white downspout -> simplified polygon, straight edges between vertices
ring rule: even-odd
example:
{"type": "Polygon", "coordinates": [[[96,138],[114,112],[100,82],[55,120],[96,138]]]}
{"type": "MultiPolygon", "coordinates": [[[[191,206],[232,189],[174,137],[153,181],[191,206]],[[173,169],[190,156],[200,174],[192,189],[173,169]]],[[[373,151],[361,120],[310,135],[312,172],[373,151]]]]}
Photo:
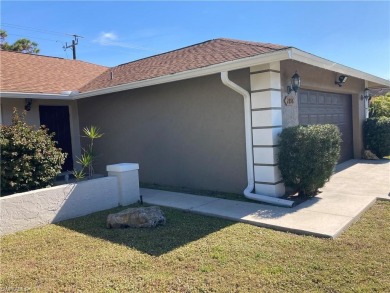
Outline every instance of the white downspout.
{"type": "Polygon", "coordinates": [[[254,178],[252,140],[251,117],[251,112],[250,95],[247,91],[236,84],[230,80],[228,76],[228,72],[224,71],[225,72],[221,72],[221,79],[224,85],[225,85],[243,96],[244,100],[245,129],[246,148],[247,170],[248,185],[245,189],[243,193],[246,198],[254,200],[272,204],[284,207],[293,207],[294,203],[293,201],[278,198],[264,195],[256,194],[252,192],[254,189],[254,178]]]}

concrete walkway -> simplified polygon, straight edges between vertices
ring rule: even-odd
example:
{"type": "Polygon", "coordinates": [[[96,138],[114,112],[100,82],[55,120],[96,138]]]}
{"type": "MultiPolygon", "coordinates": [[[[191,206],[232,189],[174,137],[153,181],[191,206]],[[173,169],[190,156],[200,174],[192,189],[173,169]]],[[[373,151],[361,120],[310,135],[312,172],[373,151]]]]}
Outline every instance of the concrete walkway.
{"type": "Polygon", "coordinates": [[[374,161],[352,160],[337,166],[336,172],[328,183],[321,189],[322,193],[311,199],[293,208],[283,208],[270,205],[228,200],[202,196],[148,189],[140,189],[145,203],[162,206],[170,207],[202,214],[219,217],[283,231],[287,231],[300,234],[334,238],[339,235],[361,216],[377,199],[390,200],[390,161],[386,160],[374,161]]]}

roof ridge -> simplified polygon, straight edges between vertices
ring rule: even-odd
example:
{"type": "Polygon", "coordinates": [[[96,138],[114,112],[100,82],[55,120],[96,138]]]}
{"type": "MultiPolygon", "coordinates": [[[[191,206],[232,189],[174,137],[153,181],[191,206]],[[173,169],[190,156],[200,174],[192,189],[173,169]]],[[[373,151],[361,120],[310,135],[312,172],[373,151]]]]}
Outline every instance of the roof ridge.
{"type": "Polygon", "coordinates": [[[79,90],[82,92],[111,87],[132,82],[150,79],[196,69],[249,57],[267,53],[285,50],[292,47],[268,43],[264,43],[245,41],[223,38],[215,38],[187,46],[150,56],[128,62],[109,68],[94,79],[90,81],[79,90]],[[110,79],[109,71],[117,72],[110,79]]]}
{"type": "Polygon", "coordinates": [[[275,48],[273,48],[270,46],[269,45],[282,47],[285,48],[290,48],[293,46],[279,45],[281,44],[268,43],[249,41],[240,40],[236,39],[224,38],[219,38],[216,40],[222,40],[236,43],[241,44],[256,46],[259,46],[275,50],[275,48]]]}
{"type": "Polygon", "coordinates": [[[190,45],[179,48],[164,52],[149,56],[131,61],[117,65],[113,67],[110,67],[111,69],[122,66],[132,63],[140,61],[146,59],[148,59],[163,55],[177,51],[200,45],[206,43],[217,40],[218,39],[212,39],[208,40],[190,45]]]}

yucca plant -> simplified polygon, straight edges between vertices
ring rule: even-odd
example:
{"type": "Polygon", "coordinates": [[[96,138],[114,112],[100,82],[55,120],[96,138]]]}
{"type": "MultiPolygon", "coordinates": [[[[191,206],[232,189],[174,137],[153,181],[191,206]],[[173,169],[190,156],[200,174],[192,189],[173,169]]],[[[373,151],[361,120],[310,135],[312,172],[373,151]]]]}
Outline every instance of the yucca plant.
{"type": "Polygon", "coordinates": [[[93,148],[94,144],[94,140],[102,137],[104,134],[100,132],[100,129],[95,126],[90,126],[89,128],[85,127],[82,132],[86,135],[82,136],[90,139],[90,143],[88,144],[86,148],[82,148],[83,152],[81,156],[77,158],[77,163],[78,163],[82,166],[82,170],[78,171],[74,170],[73,174],[76,178],[77,179],[82,179],[86,176],[84,170],[87,169],[88,173],[88,179],[91,179],[94,173],[94,170],[93,165],[95,161],[96,157],[96,155],[93,148]]]}

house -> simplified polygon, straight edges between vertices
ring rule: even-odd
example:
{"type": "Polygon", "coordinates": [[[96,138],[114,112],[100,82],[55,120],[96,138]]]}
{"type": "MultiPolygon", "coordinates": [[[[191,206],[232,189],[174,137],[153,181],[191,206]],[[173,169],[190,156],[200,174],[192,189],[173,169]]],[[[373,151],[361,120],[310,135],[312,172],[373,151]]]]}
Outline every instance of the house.
{"type": "MultiPolygon", "coordinates": [[[[237,193],[243,192],[247,197],[258,199],[262,196],[281,197],[285,192],[277,163],[278,135],[283,128],[300,124],[331,123],[338,125],[342,133],[343,142],[340,162],[359,157],[363,148],[362,133],[362,123],[367,114],[367,100],[364,96],[365,89],[389,87],[390,81],[350,68],[291,47],[272,44],[225,39],[216,39],[109,68],[78,61],[1,51],[1,103],[2,123],[9,124],[12,107],[32,106],[27,117],[32,124],[69,124],[70,135],[66,136],[71,143],[73,162],[80,151],[80,128],[91,125],[97,126],[106,134],[96,142],[96,150],[100,155],[96,172],[104,172],[106,165],[123,162],[136,162],[140,164],[140,182],[237,193]],[[296,72],[300,78],[300,90],[291,92],[291,78],[296,72]]],[[[62,132],[60,126],[54,131],[62,132]]]]}

